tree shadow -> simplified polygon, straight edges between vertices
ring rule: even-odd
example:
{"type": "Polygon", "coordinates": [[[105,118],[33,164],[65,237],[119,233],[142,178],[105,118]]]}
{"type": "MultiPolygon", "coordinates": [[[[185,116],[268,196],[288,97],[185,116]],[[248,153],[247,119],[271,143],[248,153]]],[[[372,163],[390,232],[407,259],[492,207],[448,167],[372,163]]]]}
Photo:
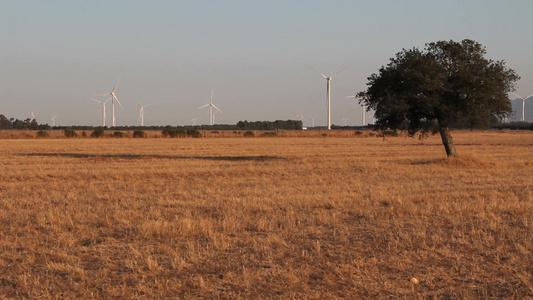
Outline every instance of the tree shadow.
{"type": "Polygon", "coordinates": [[[97,154],[75,153],[20,153],[17,155],[26,156],[49,157],[59,157],[82,158],[110,158],[133,159],[148,159],[152,158],[159,159],[195,159],[204,160],[227,161],[263,161],[282,160],[286,160],[286,158],[275,156],[266,156],[262,155],[258,156],[189,156],[169,155],[147,154],[97,154]]]}

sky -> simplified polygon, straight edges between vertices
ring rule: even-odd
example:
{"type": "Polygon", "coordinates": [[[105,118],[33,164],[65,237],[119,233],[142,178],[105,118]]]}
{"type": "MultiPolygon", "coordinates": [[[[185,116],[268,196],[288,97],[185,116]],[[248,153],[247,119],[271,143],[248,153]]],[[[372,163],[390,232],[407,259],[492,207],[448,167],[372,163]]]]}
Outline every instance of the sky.
{"type": "MultiPolygon", "coordinates": [[[[514,70],[521,76],[516,93],[522,96],[533,95],[533,47],[531,13],[533,9],[532,0],[499,1],[487,0],[411,0],[353,1],[277,0],[262,1],[242,0],[208,1],[66,0],[0,0],[0,114],[19,119],[30,118],[32,112],[38,122],[52,124],[51,118],[56,115],[56,125],[102,125],[102,106],[89,98],[107,100],[106,96],[94,96],[100,93],[109,93],[118,81],[116,93],[124,109],[116,106],[116,125],[139,125],[139,104],[146,105],[144,116],[145,125],[168,125],[209,124],[209,110],[197,108],[208,103],[213,90],[213,103],[223,112],[215,114],[217,124],[234,124],[242,120],[255,121],[296,119],[302,114],[305,126],[311,126],[313,116],[316,127],[326,125],[326,80],[307,66],[311,66],[328,76],[349,67],[332,78],[332,124],[343,125],[346,116],[348,125],[361,125],[363,112],[356,101],[347,97],[365,89],[368,77],[404,48],[423,48],[426,43],[438,41],[472,39],[486,47],[488,58],[506,61],[506,66],[514,70]]],[[[111,105],[107,104],[107,125],[111,124],[111,105]]],[[[532,113],[525,116],[526,120],[533,121],[532,113]]],[[[533,98],[525,104],[533,108],[533,98]]],[[[372,122],[371,113],[367,113],[367,121],[372,122]]]]}

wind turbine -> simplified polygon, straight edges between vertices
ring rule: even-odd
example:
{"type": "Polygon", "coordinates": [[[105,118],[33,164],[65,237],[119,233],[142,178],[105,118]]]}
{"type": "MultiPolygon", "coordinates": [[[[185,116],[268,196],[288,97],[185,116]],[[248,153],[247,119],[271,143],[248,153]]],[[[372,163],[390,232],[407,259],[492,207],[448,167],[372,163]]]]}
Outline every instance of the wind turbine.
{"type": "Polygon", "coordinates": [[[210,125],[213,125],[214,121],[213,107],[214,108],[219,112],[222,113],[213,103],[213,95],[214,91],[212,90],[210,101],[209,103],[204,105],[200,107],[197,108],[200,109],[201,109],[205,107],[209,107],[210,119],[210,125]]]}
{"type": "MultiPolygon", "coordinates": [[[[361,104],[362,108],[362,126],[366,126],[366,106],[363,104],[361,104]]],[[[354,95],[350,96],[345,97],[347,98],[352,98],[357,99],[357,95],[354,95]]]]}
{"type": "Polygon", "coordinates": [[[522,116],[521,121],[524,122],[525,120],[525,100],[533,96],[533,94],[530,95],[524,98],[514,93],[510,93],[522,100],[522,116]]]}
{"type": "Polygon", "coordinates": [[[140,126],[144,126],[144,108],[152,105],[153,104],[141,105],[139,102],[138,104],[140,107],[139,114],[140,126]]]}
{"type": "Polygon", "coordinates": [[[51,120],[52,122],[52,127],[55,127],[55,121],[57,117],[58,116],[52,116],[51,120]]]}
{"type": "Polygon", "coordinates": [[[191,122],[193,122],[193,126],[196,126],[196,121],[199,119],[195,117],[194,116],[192,120],[191,118],[191,122]]]}
{"type": "Polygon", "coordinates": [[[341,118],[341,121],[344,121],[344,126],[347,126],[347,121],[350,121],[349,117],[348,119],[345,112],[345,116],[342,120],[341,118]]]}
{"type": "Polygon", "coordinates": [[[312,121],[312,126],[314,129],[315,125],[315,118],[319,115],[316,115],[311,117],[312,121]]]}
{"type": "Polygon", "coordinates": [[[342,69],[333,75],[329,76],[329,77],[323,74],[317,70],[308,65],[306,66],[308,67],[316,72],[322,76],[327,80],[327,90],[326,94],[327,108],[327,129],[330,130],[331,128],[331,81],[333,77],[334,76],[338,74],[348,68],[349,66],[346,67],[342,69]]]}
{"type": "Polygon", "coordinates": [[[112,101],[112,125],[114,128],[116,124],[115,107],[115,100],[119,105],[123,110],[123,108],[117,97],[115,93],[115,91],[118,85],[120,78],[119,78],[116,83],[113,89],[110,93],[97,94],[98,96],[109,95],[112,97],[108,100],[106,102],[110,100],[112,101]]]}
{"type": "Polygon", "coordinates": [[[105,104],[111,100],[112,99],[109,99],[105,101],[100,101],[93,98],[90,98],[90,100],[91,100],[98,103],[102,104],[102,126],[105,127],[106,125],[106,108],[105,104]]]}

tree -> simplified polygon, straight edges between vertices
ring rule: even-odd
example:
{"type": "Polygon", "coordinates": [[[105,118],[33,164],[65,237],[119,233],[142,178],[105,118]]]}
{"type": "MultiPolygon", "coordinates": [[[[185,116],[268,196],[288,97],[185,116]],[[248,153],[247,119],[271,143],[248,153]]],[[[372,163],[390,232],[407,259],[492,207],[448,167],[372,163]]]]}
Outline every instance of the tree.
{"type": "Polygon", "coordinates": [[[481,128],[512,113],[512,108],[507,94],[515,90],[515,82],[519,80],[519,76],[513,70],[506,68],[504,61],[495,61],[485,58],[486,50],[482,45],[474,41],[466,39],[460,42],[442,41],[427,44],[423,52],[416,48],[408,50],[404,49],[391,59],[389,65],[380,67],[379,72],[368,77],[367,90],[357,93],[361,103],[365,103],[367,110],[375,110],[376,126],[381,129],[405,130],[413,137],[418,131],[423,134],[439,132],[448,157],[457,155],[450,131],[450,126],[464,126],[470,128],[481,128]]]}

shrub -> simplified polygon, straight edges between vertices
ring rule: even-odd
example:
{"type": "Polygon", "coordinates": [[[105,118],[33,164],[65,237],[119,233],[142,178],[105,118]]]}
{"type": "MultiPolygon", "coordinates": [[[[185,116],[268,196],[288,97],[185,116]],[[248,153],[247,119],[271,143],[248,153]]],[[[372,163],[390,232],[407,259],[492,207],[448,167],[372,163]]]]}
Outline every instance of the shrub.
{"type": "Polygon", "coordinates": [[[264,137],[276,137],[277,135],[277,133],[275,132],[265,132],[261,135],[264,137]]]}
{"type": "Polygon", "coordinates": [[[113,137],[119,138],[123,138],[125,135],[124,133],[119,131],[115,131],[113,134],[113,137]]]}
{"type": "Polygon", "coordinates": [[[244,137],[254,137],[255,135],[253,131],[247,131],[244,133],[244,137]]]}
{"type": "Polygon", "coordinates": [[[93,131],[90,136],[94,138],[99,138],[104,136],[104,130],[102,129],[97,129],[93,131]]]}
{"type": "Polygon", "coordinates": [[[49,137],[49,136],[48,132],[44,131],[45,130],[41,130],[37,132],[37,136],[38,138],[42,138],[49,137]]]}
{"type": "Polygon", "coordinates": [[[64,132],[64,136],[68,138],[70,138],[77,137],[77,133],[74,130],[70,129],[65,129],[64,132]]]}
{"type": "Polygon", "coordinates": [[[144,131],[140,130],[135,130],[133,133],[133,138],[142,138],[146,137],[146,135],[144,131]]]}
{"type": "Polygon", "coordinates": [[[397,137],[399,135],[397,131],[393,130],[384,130],[382,133],[383,138],[385,136],[390,136],[397,137]]]}
{"type": "Polygon", "coordinates": [[[199,130],[193,129],[189,129],[188,131],[187,129],[186,135],[190,137],[197,138],[201,137],[201,132],[199,130]]]}
{"type": "Polygon", "coordinates": [[[362,135],[362,132],[358,130],[356,132],[355,130],[355,135],[362,135]]]}
{"type": "Polygon", "coordinates": [[[187,135],[186,131],[182,129],[166,128],[167,129],[163,129],[162,132],[163,137],[184,137],[187,135]]]}

